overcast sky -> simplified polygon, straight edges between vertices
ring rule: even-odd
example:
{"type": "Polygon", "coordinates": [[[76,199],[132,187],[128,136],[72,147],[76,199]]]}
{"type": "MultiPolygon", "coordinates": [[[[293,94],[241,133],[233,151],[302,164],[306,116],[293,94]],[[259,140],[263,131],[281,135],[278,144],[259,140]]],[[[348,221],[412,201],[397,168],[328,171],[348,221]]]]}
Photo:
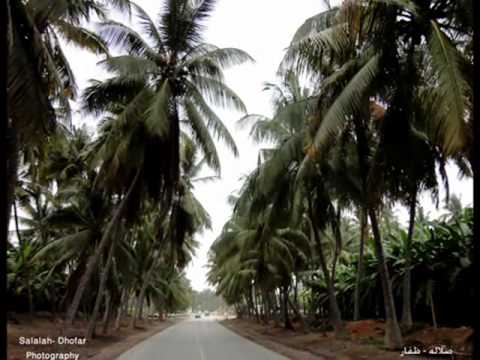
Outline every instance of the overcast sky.
{"type": "MultiPolygon", "coordinates": [[[[262,92],[263,81],[275,81],[276,70],[291,39],[297,28],[308,18],[326,9],[323,0],[220,0],[207,24],[208,28],[205,33],[205,41],[221,47],[237,47],[247,52],[255,59],[255,63],[239,66],[226,72],[227,83],[242,99],[247,106],[248,112],[271,115],[270,100],[267,93],[262,92]]],[[[239,130],[234,124],[243,114],[218,110],[218,114],[232,133],[239,147],[240,157],[234,158],[224,146],[219,145],[219,154],[222,164],[222,179],[215,182],[200,184],[195,187],[195,193],[212,217],[213,229],[196,237],[201,245],[193,262],[188,268],[187,273],[194,289],[201,290],[207,287],[206,272],[207,253],[210,246],[220,232],[223,225],[232,212],[226,198],[241,186],[241,176],[248,174],[256,165],[259,147],[250,141],[247,130],[239,130]]],[[[84,88],[92,78],[101,79],[107,76],[96,64],[99,59],[88,53],[69,47],[66,52],[76,76],[80,89],[84,88]]],[[[459,181],[454,170],[450,168],[451,180],[451,192],[461,194],[463,204],[472,203],[472,181],[459,181]]],[[[138,0],[137,3],[142,6],[155,20],[162,2],[157,0],[138,0]]],[[[86,122],[93,130],[98,122],[94,119],[86,119],[77,113],[74,118],[76,124],[86,122]]],[[[436,213],[428,197],[424,197],[424,204],[430,212],[436,213]]],[[[404,211],[399,210],[399,216],[404,217],[404,211]]]]}

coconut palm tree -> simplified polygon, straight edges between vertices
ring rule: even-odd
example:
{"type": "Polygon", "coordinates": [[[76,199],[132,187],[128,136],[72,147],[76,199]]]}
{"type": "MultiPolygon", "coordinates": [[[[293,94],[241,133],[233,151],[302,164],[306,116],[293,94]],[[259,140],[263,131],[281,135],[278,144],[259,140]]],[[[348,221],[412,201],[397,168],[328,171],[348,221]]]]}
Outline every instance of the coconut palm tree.
{"type": "Polygon", "coordinates": [[[285,64],[297,63],[298,67],[320,70],[327,84],[343,79],[347,85],[329,108],[315,142],[320,145],[323,138],[336,129],[354,108],[360,110],[361,100],[366,93],[377,95],[389,105],[389,109],[410,108],[398,102],[414,101],[412,97],[401,96],[400,92],[414,89],[419,86],[429,89],[426,94],[438,109],[430,119],[431,129],[436,129],[437,135],[431,134],[434,143],[439,144],[447,156],[460,153],[469,158],[469,151],[471,119],[471,83],[469,79],[472,63],[467,50],[471,44],[472,31],[470,18],[466,19],[459,14],[471,13],[471,2],[437,1],[418,2],[414,0],[398,2],[393,0],[365,5],[356,1],[345,3],[341,8],[318,15],[324,21],[315,21],[314,26],[306,27],[292,44],[285,60],[285,64]],[[329,68],[328,60],[332,56],[339,64],[329,68]],[[365,22],[359,23],[359,19],[371,19],[373,23],[365,22]],[[399,46],[391,47],[392,42],[399,46]],[[359,55],[353,60],[355,52],[359,55]],[[449,91],[453,85],[455,91],[449,91]],[[397,88],[388,90],[393,85],[397,88]],[[453,16],[447,17],[448,12],[453,16]]]}
{"type": "Polygon", "coordinates": [[[159,16],[160,22],[156,25],[141,7],[133,6],[148,40],[144,40],[137,32],[121,23],[110,21],[102,22],[98,33],[110,47],[118,46],[128,54],[106,59],[103,63],[115,76],[103,82],[95,82],[83,93],[84,110],[106,115],[100,135],[92,151],[95,161],[101,166],[98,185],[112,193],[123,195],[100,241],[97,252],[90,260],[67,316],[67,324],[72,323],[83,293],[98,262],[98,255],[109,243],[115,224],[123,218],[133,220],[146,199],[161,201],[167,210],[173,200],[178,210],[178,197],[183,190],[179,180],[181,125],[189,132],[204,153],[208,165],[219,171],[220,166],[214,143],[210,135],[210,130],[227,144],[236,155],[237,149],[230,133],[206,101],[244,111],[244,105],[235,93],[224,84],[222,68],[251,59],[247,54],[237,49],[220,49],[202,42],[203,23],[213,9],[214,1],[204,1],[196,4],[185,1],[167,1],[159,16]]]}
{"type": "Polygon", "coordinates": [[[308,239],[302,232],[287,228],[272,228],[273,211],[269,211],[264,217],[255,224],[249,224],[247,218],[239,214],[226,225],[224,229],[211,248],[210,257],[212,261],[210,265],[209,278],[212,283],[218,286],[217,291],[225,296],[226,300],[235,303],[234,299],[240,295],[245,295],[247,307],[253,309],[253,313],[258,320],[259,317],[256,301],[257,296],[254,289],[263,293],[270,293],[280,288],[282,316],[284,320],[285,328],[292,329],[288,308],[291,307],[298,312],[293,303],[289,299],[289,288],[291,284],[291,274],[302,268],[301,262],[305,263],[310,253],[310,247],[308,239]]]}
{"type": "Polygon", "coordinates": [[[198,143],[206,157],[207,163],[217,171],[221,168],[210,132],[225,143],[236,155],[237,149],[233,139],[226,127],[211,108],[209,102],[215,105],[245,111],[245,107],[237,95],[225,84],[222,71],[228,67],[252,60],[249,55],[239,49],[231,48],[222,49],[210,44],[204,44],[201,33],[205,22],[213,8],[214,1],[204,1],[193,3],[186,1],[167,1],[159,16],[159,21],[156,25],[145,11],[137,6],[133,6],[145,37],[123,24],[112,21],[107,21],[100,24],[99,33],[108,45],[124,51],[125,55],[110,57],[101,64],[115,75],[103,83],[94,82],[84,93],[84,108],[89,111],[98,112],[111,111],[121,103],[123,111],[118,115],[126,119],[135,114],[143,114],[145,131],[149,134],[171,142],[166,144],[165,152],[170,156],[163,159],[170,172],[169,176],[172,183],[177,183],[179,174],[178,163],[180,134],[182,126],[189,131],[198,143]]]}
{"type": "Polygon", "coordinates": [[[303,120],[309,117],[313,111],[315,99],[312,93],[311,89],[302,85],[298,74],[292,70],[288,70],[283,74],[279,74],[281,83],[277,84],[268,82],[264,83],[264,91],[268,91],[271,95],[272,108],[274,113],[271,119],[259,114],[248,114],[237,121],[240,127],[250,126],[250,135],[255,142],[272,142],[277,146],[288,139],[292,136],[302,131],[305,125],[303,120]]]}
{"type": "MultiPolygon", "coordinates": [[[[246,185],[246,193],[238,201],[237,206],[244,206],[249,203],[254,203],[248,213],[254,219],[269,206],[275,209],[282,209],[283,203],[275,203],[277,195],[287,199],[291,196],[290,200],[283,200],[292,210],[286,212],[297,222],[292,226],[298,226],[299,220],[304,213],[313,227],[306,225],[304,231],[311,234],[311,242],[317,248],[319,262],[329,290],[330,312],[331,320],[335,327],[337,335],[341,335],[343,327],[340,313],[335,294],[335,268],[341,249],[342,239],[340,230],[341,224],[340,219],[341,207],[347,203],[347,197],[339,198],[341,192],[335,192],[322,190],[322,199],[328,199],[322,207],[329,208],[334,210],[317,213],[318,208],[309,212],[306,199],[313,199],[316,192],[315,186],[306,188],[294,179],[298,175],[299,166],[305,156],[305,138],[309,138],[311,123],[314,113],[315,101],[308,90],[300,87],[298,78],[293,71],[286,71],[283,87],[270,85],[274,90],[274,117],[270,119],[256,115],[245,117],[241,121],[255,120],[251,130],[255,140],[274,140],[277,144],[277,148],[270,150],[269,156],[259,166],[258,173],[249,180],[250,185],[246,185]],[[335,247],[331,272],[328,268],[325,254],[320,237],[320,232],[325,235],[324,231],[327,227],[326,223],[332,231],[335,247]],[[339,199],[335,208],[331,199],[336,197],[339,199]]],[[[318,175],[313,168],[310,173],[303,175],[303,182],[317,183],[328,182],[331,189],[335,188],[344,175],[338,176],[332,171],[335,167],[331,164],[324,167],[325,171],[318,175]]]]}
{"type": "MultiPolygon", "coordinates": [[[[154,241],[138,241],[138,246],[147,247],[146,253],[138,258],[146,260],[140,265],[143,270],[139,278],[142,285],[138,297],[137,312],[132,318],[131,326],[135,327],[135,320],[140,317],[146,292],[156,268],[167,260],[175,267],[182,270],[189,262],[197,244],[193,237],[195,233],[201,232],[205,229],[211,228],[211,223],[209,215],[193,194],[192,180],[189,176],[194,175],[200,170],[203,161],[195,162],[197,153],[193,141],[185,137],[182,142],[181,175],[181,186],[176,195],[176,199],[172,202],[170,210],[166,214],[163,209],[156,215],[158,219],[153,219],[153,228],[150,235],[154,241]]],[[[144,233],[137,236],[144,236],[144,233]]]]}
{"type": "MultiPolygon", "coordinates": [[[[441,119],[435,116],[430,117],[428,129],[439,129],[440,137],[426,131],[432,143],[441,145],[444,155],[468,156],[470,136],[467,129],[472,123],[468,118],[471,88],[464,71],[469,68],[469,61],[461,49],[471,34],[467,25],[454,35],[442,12],[447,9],[458,11],[463,5],[433,1],[422,3],[411,1],[399,3],[394,1],[366,4],[354,1],[346,3],[340,8],[331,10],[318,16],[316,20],[304,25],[302,32],[291,45],[284,62],[317,73],[317,79],[322,83],[322,94],[319,103],[321,122],[315,134],[314,148],[321,153],[331,137],[338,134],[348,121],[357,119],[368,110],[369,99],[375,97],[388,106],[381,117],[383,128],[378,138],[381,152],[377,153],[375,164],[371,169],[388,181],[379,165],[384,162],[383,157],[385,147],[399,145],[398,136],[408,134],[413,122],[416,89],[428,89],[430,100],[439,109],[443,109],[441,119]],[[390,124],[395,124],[395,130],[396,142],[389,137],[387,129],[390,124]],[[450,84],[455,84],[455,90],[447,94],[450,84]],[[403,22],[409,23],[407,32],[403,22]]],[[[382,266],[382,277],[386,295],[387,319],[390,325],[386,341],[390,347],[401,347],[400,331],[398,327],[386,267],[382,266]]],[[[364,186],[369,172],[365,162],[368,149],[356,124],[360,164],[364,186]]],[[[378,194],[371,207],[369,215],[373,228],[378,224],[374,208],[378,206],[378,194]]],[[[383,257],[379,229],[372,229],[377,242],[378,256],[383,257]]]]}
{"type": "Polygon", "coordinates": [[[105,5],[112,5],[118,9],[127,10],[130,6],[128,0],[86,1],[61,0],[53,2],[41,0],[29,1],[7,0],[8,32],[7,40],[8,50],[8,107],[9,119],[7,124],[8,132],[7,138],[8,180],[8,215],[10,212],[16,180],[20,152],[27,152],[36,147],[40,147],[53,132],[57,124],[71,126],[71,111],[69,101],[76,99],[77,89],[74,73],[64,53],[60,40],[61,39],[94,53],[108,55],[108,50],[102,40],[93,32],[81,26],[82,22],[88,21],[93,14],[102,17],[106,16],[105,5]]]}
{"type": "Polygon", "coordinates": [[[58,75],[56,65],[48,48],[27,7],[22,1],[10,0],[7,2],[9,19],[8,38],[8,61],[9,65],[8,86],[8,102],[9,106],[7,127],[8,131],[7,161],[8,179],[7,223],[9,223],[10,213],[12,207],[14,190],[16,185],[20,151],[27,140],[32,145],[44,137],[38,136],[38,132],[45,134],[50,132],[56,120],[51,98],[56,99],[63,104],[67,102],[63,95],[63,84],[58,75]]]}

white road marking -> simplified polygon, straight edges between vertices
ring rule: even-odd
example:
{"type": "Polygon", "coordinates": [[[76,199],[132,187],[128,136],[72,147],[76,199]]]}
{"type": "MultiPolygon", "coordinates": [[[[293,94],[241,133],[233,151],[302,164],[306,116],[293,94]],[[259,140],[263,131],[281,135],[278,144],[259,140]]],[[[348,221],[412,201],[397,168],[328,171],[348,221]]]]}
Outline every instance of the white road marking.
{"type": "Polygon", "coordinates": [[[206,360],[205,356],[204,355],[203,349],[202,349],[198,334],[198,329],[195,333],[196,337],[195,335],[197,345],[199,349],[200,355],[201,360],[206,360]]]}

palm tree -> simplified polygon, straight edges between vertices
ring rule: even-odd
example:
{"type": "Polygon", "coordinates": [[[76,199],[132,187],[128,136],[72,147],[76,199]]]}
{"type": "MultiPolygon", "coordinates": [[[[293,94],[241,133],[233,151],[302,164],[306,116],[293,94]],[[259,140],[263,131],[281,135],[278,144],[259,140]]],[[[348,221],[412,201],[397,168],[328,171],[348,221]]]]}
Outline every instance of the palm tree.
{"type": "MultiPolygon", "coordinates": [[[[340,229],[340,216],[341,203],[345,203],[346,197],[342,199],[338,198],[337,209],[333,206],[333,199],[341,193],[316,189],[316,185],[308,186],[306,190],[294,179],[298,176],[299,166],[305,156],[305,138],[308,139],[315,103],[310,91],[300,87],[298,76],[292,71],[286,71],[282,88],[271,84],[266,89],[273,89],[274,118],[270,119],[256,115],[250,115],[240,121],[255,120],[251,132],[255,140],[272,140],[277,144],[277,148],[270,150],[269,155],[259,167],[258,174],[254,176],[250,186],[251,190],[247,187],[246,195],[250,192],[250,196],[243,195],[238,202],[240,207],[252,202],[252,210],[247,211],[254,220],[263,209],[273,208],[280,209],[290,202],[291,209],[287,211],[294,220],[294,226],[298,225],[299,220],[304,212],[311,226],[305,226],[305,233],[311,233],[311,242],[317,249],[322,272],[328,286],[328,294],[331,320],[334,325],[337,335],[341,335],[343,331],[343,325],[335,293],[335,268],[341,248],[342,241],[340,229]],[[331,273],[328,268],[325,254],[320,237],[320,231],[326,230],[327,224],[331,227],[335,245],[331,273]],[[307,205],[307,199],[312,199],[317,190],[323,194],[318,200],[322,207],[333,209],[319,213],[321,207],[315,208],[307,205]],[[283,200],[276,205],[276,196],[281,196],[283,200]],[[308,229],[313,226],[313,230],[308,229]]],[[[320,175],[314,171],[303,175],[302,181],[314,184],[331,181],[330,188],[334,188],[342,176],[337,177],[333,180],[332,168],[329,164],[320,175]]]]}
{"type": "Polygon", "coordinates": [[[74,74],[60,44],[60,38],[97,54],[108,54],[108,50],[102,40],[93,32],[80,26],[82,21],[88,21],[93,13],[101,17],[106,17],[104,5],[112,5],[119,9],[129,9],[129,0],[85,1],[76,1],[64,0],[52,2],[48,1],[31,1],[7,0],[8,32],[7,40],[8,50],[8,113],[9,119],[7,123],[8,195],[8,217],[10,212],[16,180],[20,152],[41,146],[58,124],[71,126],[71,111],[69,101],[76,98],[77,88],[74,74]]]}
{"type": "Polygon", "coordinates": [[[462,201],[461,200],[459,196],[455,194],[451,194],[448,198],[445,199],[446,203],[444,208],[447,212],[447,214],[443,217],[445,218],[449,218],[447,217],[453,218],[457,217],[462,213],[463,209],[462,201]]]}
{"type": "Polygon", "coordinates": [[[274,228],[275,211],[269,210],[257,223],[250,223],[245,215],[237,214],[224,228],[221,235],[217,238],[210,251],[210,262],[209,281],[218,286],[217,291],[225,296],[226,300],[234,303],[240,294],[245,295],[248,309],[253,309],[254,316],[258,319],[257,292],[270,293],[276,289],[280,289],[282,314],[286,329],[293,329],[289,316],[288,308],[291,307],[298,315],[298,311],[290,300],[288,290],[291,284],[291,274],[301,269],[310,253],[310,246],[307,237],[300,231],[287,228],[274,228]]]}
{"type": "Polygon", "coordinates": [[[271,92],[271,100],[274,114],[271,119],[259,114],[248,114],[237,121],[238,125],[242,127],[250,125],[250,133],[252,140],[258,143],[263,142],[272,142],[277,146],[286,141],[291,137],[303,131],[305,124],[304,120],[308,118],[313,111],[315,99],[311,90],[307,87],[302,86],[300,79],[297,73],[291,70],[287,70],[284,74],[279,74],[281,80],[280,84],[265,82],[263,90],[271,92]]]}
{"type": "Polygon", "coordinates": [[[44,134],[51,131],[56,119],[50,98],[65,100],[59,102],[67,103],[63,96],[63,84],[58,77],[56,65],[52,59],[51,54],[38,29],[27,7],[22,1],[10,0],[6,3],[9,9],[8,50],[9,73],[8,78],[8,102],[9,106],[7,126],[8,133],[7,160],[8,179],[7,224],[9,223],[10,213],[12,207],[14,190],[16,186],[19,156],[20,150],[28,139],[31,145],[36,141],[41,140],[44,136],[38,136],[38,132],[44,134]]]}
{"type": "MultiPolygon", "coordinates": [[[[398,144],[398,136],[408,134],[412,120],[415,89],[429,89],[421,95],[431,100],[422,103],[435,103],[435,107],[442,110],[442,115],[429,117],[427,129],[441,129],[434,134],[430,131],[426,132],[432,142],[441,146],[445,155],[468,156],[470,136],[467,129],[472,123],[468,118],[471,88],[464,70],[470,67],[468,59],[461,51],[462,44],[471,37],[468,25],[459,29],[457,33],[452,33],[449,24],[442,15],[445,9],[459,11],[460,6],[453,2],[428,1],[424,3],[387,1],[381,3],[365,4],[358,2],[347,2],[339,9],[327,12],[318,16],[318,21],[304,27],[304,33],[291,45],[284,62],[317,73],[322,85],[322,95],[319,101],[319,117],[321,122],[316,131],[314,145],[316,152],[322,153],[332,136],[336,136],[349,120],[357,123],[356,128],[359,159],[364,186],[367,190],[367,178],[373,179],[380,175],[388,181],[382,168],[384,148],[398,144]],[[378,137],[379,152],[375,156],[376,160],[369,171],[365,160],[368,156],[368,149],[358,121],[368,108],[372,96],[388,106],[382,117],[381,132],[378,137]],[[393,142],[387,130],[391,124],[395,125],[397,140],[393,142]],[[409,25],[406,31],[399,15],[405,16],[409,25]],[[455,84],[455,91],[449,91],[450,84],[455,84]],[[371,19],[360,23],[360,19],[371,19]],[[415,61],[421,54],[421,61],[415,61]],[[455,39],[460,34],[460,41],[455,39]]],[[[394,304],[388,277],[388,270],[383,259],[381,270],[384,289],[388,328],[386,342],[389,347],[401,347],[401,338],[395,315],[394,304]]],[[[384,258],[376,212],[378,205],[380,187],[377,182],[374,193],[371,185],[368,193],[372,194],[368,211],[379,258],[384,258]]]]}
{"type": "MultiPolygon", "coordinates": [[[[392,198],[400,196],[407,204],[409,211],[409,219],[408,232],[406,246],[406,259],[405,266],[406,268],[403,285],[403,302],[402,323],[408,330],[413,324],[411,298],[411,256],[412,243],[414,236],[415,223],[418,195],[422,192],[427,190],[432,192],[434,195],[438,194],[438,187],[436,171],[436,163],[439,163],[440,173],[445,174],[444,166],[444,162],[440,154],[436,150],[434,145],[426,141],[426,136],[421,138],[412,132],[407,139],[405,151],[401,156],[388,154],[386,171],[390,180],[390,187],[393,188],[392,198]],[[415,161],[411,161],[412,157],[415,157],[415,161]]],[[[415,116],[417,119],[422,116],[416,112],[415,116]]]]}
{"type": "Polygon", "coordinates": [[[123,24],[112,21],[103,22],[100,26],[100,35],[108,45],[121,47],[128,54],[107,59],[102,63],[116,75],[104,82],[94,82],[83,94],[84,108],[89,111],[106,114],[101,134],[91,152],[101,167],[97,184],[111,193],[123,195],[108,225],[104,231],[96,253],[90,259],[67,315],[67,325],[72,323],[82,296],[99,259],[99,255],[110,241],[112,231],[120,219],[133,220],[145,200],[161,201],[167,210],[176,196],[181,195],[182,187],[179,181],[181,124],[189,131],[204,153],[208,165],[219,171],[220,166],[214,143],[210,135],[209,128],[237,154],[237,149],[229,132],[207,103],[205,97],[217,105],[232,106],[240,110],[246,110],[236,94],[223,83],[222,67],[240,63],[251,58],[239,49],[221,49],[200,42],[203,22],[212,10],[213,2],[209,1],[193,4],[186,1],[168,1],[163,10],[157,27],[141,7],[133,6],[148,40],[144,40],[138,33],[123,24]],[[158,163],[158,156],[162,156],[162,161],[158,163]],[[154,42],[151,47],[148,41],[154,42]]]}
{"type": "Polygon", "coordinates": [[[422,2],[413,0],[398,2],[393,0],[367,5],[355,1],[347,3],[339,9],[334,9],[317,16],[326,20],[316,21],[314,27],[306,28],[292,44],[283,63],[288,64],[296,63],[302,69],[319,69],[327,84],[346,80],[345,87],[326,112],[321,130],[317,133],[316,146],[342,123],[352,110],[360,110],[362,98],[367,94],[376,95],[389,105],[389,109],[408,109],[408,104],[399,103],[414,101],[411,96],[400,96],[406,91],[411,91],[420,85],[429,91],[423,93],[436,108],[432,112],[430,122],[432,141],[443,149],[446,156],[462,154],[469,158],[471,135],[471,92],[472,86],[469,75],[473,66],[468,52],[472,39],[471,18],[461,18],[461,14],[471,13],[471,2],[440,1],[436,0],[422,2]],[[327,62],[330,56],[340,63],[336,66],[327,62]],[[358,23],[363,18],[372,20],[372,24],[358,23]],[[445,17],[446,13],[452,13],[452,17],[445,17]],[[359,56],[352,58],[352,51],[359,56]],[[391,47],[394,42],[399,47],[391,47]],[[416,61],[418,55],[422,61],[416,61]],[[387,89],[394,85],[395,89],[387,89]]]}
{"type": "MultiPolygon", "coordinates": [[[[193,194],[193,188],[191,176],[196,174],[201,168],[202,160],[196,163],[197,152],[193,141],[185,137],[182,142],[181,173],[180,187],[168,213],[161,209],[157,215],[157,219],[153,219],[151,234],[153,241],[138,241],[139,245],[143,247],[148,246],[144,256],[138,257],[146,260],[141,265],[144,271],[140,273],[141,285],[136,307],[138,312],[132,317],[131,327],[135,327],[135,320],[140,317],[146,292],[155,270],[167,259],[171,262],[172,266],[177,266],[182,270],[188,263],[196,245],[193,237],[195,233],[200,232],[207,228],[211,228],[211,223],[209,215],[193,194]]],[[[147,230],[142,227],[142,231],[147,230]]],[[[137,236],[145,236],[141,234],[137,236]]]]}
{"type": "Polygon", "coordinates": [[[116,75],[102,83],[95,82],[85,91],[84,106],[86,110],[96,112],[113,111],[122,103],[122,110],[117,116],[127,119],[133,115],[143,114],[145,131],[150,135],[160,137],[166,142],[165,151],[170,155],[164,158],[165,167],[169,172],[169,181],[174,185],[178,180],[178,163],[180,134],[182,125],[192,134],[204,153],[208,164],[217,171],[220,167],[219,160],[210,131],[227,145],[236,156],[237,149],[232,136],[207,102],[223,107],[227,106],[245,112],[245,107],[239,98],[224,82],[223,69],[252,60],[248,54],[235,48],[222,49],[203,42],[201,34],[205,20],[213,9],[214,1],[207,0],[195,3],[178,0],[167,2],[163,8],[157,25],[139,6],[134,6],[135,11],[144,32],[145,38],[134,30],[120,23],[113,21],[107,21],[100,24],[99,33],[108,45],[122,49],[127,54],[106,59],[101,64],[116,75]]]}

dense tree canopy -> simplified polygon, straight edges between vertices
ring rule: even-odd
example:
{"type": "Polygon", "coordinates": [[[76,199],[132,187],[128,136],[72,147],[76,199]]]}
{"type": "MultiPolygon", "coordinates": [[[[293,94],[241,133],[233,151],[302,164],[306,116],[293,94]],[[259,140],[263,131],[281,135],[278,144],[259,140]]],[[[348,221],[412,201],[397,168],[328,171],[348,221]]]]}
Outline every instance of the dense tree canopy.
{"type": "MultiPolygon", "coordinates": [[[[414,321],[453,324],[462,315],[451,290],[459,279],[446,279],[441,273],[442,249],[445,245],[462,248],[451,267],[464,274],[471,273],[472,208],[461,208],[449,219],[430,219],[423,214],[419,198],[428,191],[438,200],[439,187],[448,189],[447,164],[456,164],[462,176],[472,176],[472,44],[471,1],[389,1],[373,2],[347,1],[307,20],[296,32],[279,68],[280,86],[269,84],[266,89],[272,90],[274,117],[270,119],[254,114],[242,118],[241,123],[250,124],[253,140],[274,142],[274,147],[262,150],[257,167],[246,180],[235,203],[234,213],[213,245],[210,254],[210,280],[239,313],[257,318],[282,320],[286,328],[291,328],[291,311],[305,328],[315,324],[318,318],[327,317],[337,336],[343,336],[345,320],[373,317],[386,319],[385,345],[392,349],[402,347],[402,335],[411,329],[414,321]],[[401,225],[390,215],[392,206],[407,205],[409,216],[407,226],[401,225]],[[440,313],[442,307],[459,310],[455,315],[440,313]],[[303,90],[298,79],[307,79],[303,90]]],[[[471,307],[473,294],[465,296],[471,307]]]]}
{"type": "Polygon", "coordinates": [[[130,0],[7,0],[8,12],[8,220],[14,224],[7,243],[9,311],[19,312],[51,311],[69,329],[80,316],[87,321],[86,338],[93,338],[101,321],[104,333],[117,328],[127,319],[132,328],[145,316],[188,310],[215,310],[225,302],[243,316],[280,324],[290,329],[332,329],[336,337],[345,337],[345,321],[372,318],[385,320],[385,347],[395,350],[403,345],[403,338],[418,322],[438,325],[470,325],[474,304],[470,284],[476,281],[472,265],[473,209],[450,193],[447,166],[456,167],[460,176],[471,177],[473,156],[473,13],[471,0],[348,0],[306,20],[293,36],[278,69],[278,81],[264,83],[272,99],[272,117],[247,113],[245,104],[226,82],[223,70],[254,60],[238,48],[221,48],[205,42],[203,34],[216,0],[163,0],[155,17],[130,0]],[[257,165],[231,200],[234,210],[210,249],[208,279],[217,292],[193,293],[185,272],[198,247],[197,236],[213,226],[210,216],[195,194],[195,184],[221,176],[218,141],[237,157],[235,139],[216,111],[222,108],[241,113],[239,126],[249,128],[252,141],[262,145],[257,165]],[[63,47],[67,42],[97,55],[108,77],[79,90],[63,47]],[[82,115],[92,115],[98,120],[93,131],[73,125],[72,101],[79,103],[82,115]],[[421,200],[428,193],[439,206],[445,200],[445,215],[435,218],[425,213],[421,200]],[[132,15],[134,27],[114,20],[108,8],[132,15]],[[408,212],[406,222],[395,217],[395,209],[404,206],[408,212]],[[216,174],[211,177],[201,177],[207,167],[216,174]]]}
{"type": "Polygon", "coordinates": [[[9,0],[9,127],[13,137],[9,155],[9,195],[15,228],[8,241],[8,292],[11,311],[29,311],[48,310],[56,315],[65,314],[64,328],[70,327],[79,314],[88,319],[87,338],[93,338],[100,316],[103,312],[103,331],[107,331],[114,317],[116,329],[127,315],[131,326],[152,312],[163,314],[187,309],[191,304],[189,283],[184,274],[197,246],[196,235],[211,227],[210,216],[194,194],[195,182],[208,179],[200,177],[201,170],[208,166],[219,175],[221,166],[214,139],[221,141],[237,156],[238,150],[232,136],[211,106],[220,106],[245,113],[245,107],[240,98],[225,83],[223,70],[253,59],[246,53],[236,48],[221,48],[204,42],[205,21],[214,9],[215,1],[170,0],[162,2],[156,22],[139,6],[129,1],[26,1],[9,0]],[[93,80],[87,89],[77,89],[74,74],[60,45],[71,42],[102,57],[100,63],[112,76],[104,80],[93,80]],[[94,133],[72,125],[69,101],[79,99],[83,113],[93,114],[99,121],[94,133]],[[131,14],[139,27],[139,32],[108,17],[107,6],[131,14]],[[94,31],[81,27],[94,16],[101,21],[94,31]]]}

